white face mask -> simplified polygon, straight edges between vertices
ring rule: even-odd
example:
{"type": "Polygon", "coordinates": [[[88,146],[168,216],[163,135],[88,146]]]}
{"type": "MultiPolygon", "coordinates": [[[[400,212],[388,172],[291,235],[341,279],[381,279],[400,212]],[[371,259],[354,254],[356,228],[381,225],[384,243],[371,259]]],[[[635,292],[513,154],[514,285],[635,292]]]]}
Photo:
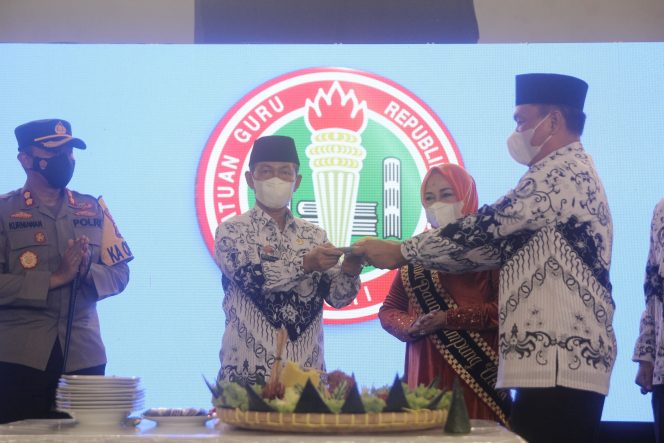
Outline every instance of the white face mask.
{"type": "Polygon", "coordinates": [[[254,186],[255,196],[257,200],[267,207],[273,209],[280,209],[287,206],[291,200],[295,182],[291,182],[285,181],[277,177],[274,177],[264,181],[261,181],[254,179],[254,186]]]}
{"type": "Polygon", "coordinates": [[[507,141],[508,149],[510,154],[515,161],[521,164],[528,166],[539,153],[542,147],[553,135],[549,135],[540,145],[532,146],[531,143],[533,137],[536,129],[548,118],[550,114],[547,114],[536,126],[530,129],[519,132],[515,131],[509,137],[507,141]]]}
{"type": "Polygon", "coordinates": [[[431,205],[425,208],[427,220],[433,228],[444,227],[462,217],[461,209],[464,206],[462,201],[452,203],[440,202],[435,202],[431,205]]]}

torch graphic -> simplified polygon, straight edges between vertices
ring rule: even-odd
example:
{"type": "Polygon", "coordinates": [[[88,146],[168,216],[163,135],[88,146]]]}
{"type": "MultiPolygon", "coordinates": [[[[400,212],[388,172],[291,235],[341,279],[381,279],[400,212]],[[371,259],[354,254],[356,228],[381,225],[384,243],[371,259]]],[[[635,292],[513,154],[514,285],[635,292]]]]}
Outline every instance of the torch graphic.
{"type": "Polygon", "coordinates": [[[361,146],[361,134],[367,123],[367,105],[365,101],[359,102],[353,89],[344,92],[339,82],[335,81],[327,92],[319,89],[313,102],[308,98],[305,103],[305,121],[311,133],[311,144],[307,147],[306,152],[313,173],[312,177],[319,223],[327,232],[329,240],[336,246],[350,246],[353,222],[360,179],[360,174],[367,151],[361,146]]]}

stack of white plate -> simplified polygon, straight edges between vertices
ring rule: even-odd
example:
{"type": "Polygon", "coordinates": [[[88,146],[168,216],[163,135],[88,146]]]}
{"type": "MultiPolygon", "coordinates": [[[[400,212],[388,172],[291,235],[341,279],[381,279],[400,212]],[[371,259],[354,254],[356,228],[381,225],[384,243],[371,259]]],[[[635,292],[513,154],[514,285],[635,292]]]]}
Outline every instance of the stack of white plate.
{"type": "Polygon", "coordinates": [[[123,423],[131,412],[142,409],[144,393],[140,385],[140,377],[98,376],[63,375],[60,380],[56,395],[57,409],[68,413],[79,423],[87,425],[117,425],[123,423]]]}

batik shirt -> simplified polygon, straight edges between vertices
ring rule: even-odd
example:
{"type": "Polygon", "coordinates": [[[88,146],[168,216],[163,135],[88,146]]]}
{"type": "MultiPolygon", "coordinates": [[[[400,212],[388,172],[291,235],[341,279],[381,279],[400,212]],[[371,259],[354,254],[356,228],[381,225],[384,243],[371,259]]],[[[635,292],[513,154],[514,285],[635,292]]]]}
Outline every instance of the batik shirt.
{"type": "Polygon", "coordinates": [[[493,204],[482,207],[479,211],[445,227],[425,232],[402,243],[402,253],[411,262],[420,262],[426,267],[447,272],[476,271],[500,267],[499,324],[499,366],[497,388],[552,387],[556,385],[607,394],[610,376],[616,355],[616,341],[612,324],[614,307],[609,276],[612,240],[612,221],[604,189],[596,173],[592,160],[580,143],[576,142],[559,149],[530,167],[513,189],[493,204]]]}
{"type": "Polygon", "coordinates": [[[663,308],[664,286],[664,200],[661,200],[655,208],[651,224],[650,247],[646,267],[644,289],[646,301],[646,307],[642,315],[640,325],[640,333],[637,340],[633,356],[633,361],[643,361],[652,362],[654,366],[653,377],[653,384],[658,385],[664,384],[664,342],[663,319],[664,313],[663,308]]]}
{"type": "Polygon", "coordinates": [[[257,206],[247,212],[222,223],[217,229],[215,241],[216,260],[222,271],[222,283],[224,291],[223,307],[226,319],[220,354],[221,367],[218,379],[253,384],[268,378],[275,361],[277,331],[283,327],[287,330],[288,338],[281,360],[291,360],[306,368],[325,370],[322,318],[324,301],[336,308],[346,306],[353,301],[360,287],[360,277],[344,274],[339,263],[325,272],[304,273],[303,257],[315,247],[328,242],[325,231],[316,225],[294,217],[288,212],[285,227],[280,233],[277,222],[257,206]]]}

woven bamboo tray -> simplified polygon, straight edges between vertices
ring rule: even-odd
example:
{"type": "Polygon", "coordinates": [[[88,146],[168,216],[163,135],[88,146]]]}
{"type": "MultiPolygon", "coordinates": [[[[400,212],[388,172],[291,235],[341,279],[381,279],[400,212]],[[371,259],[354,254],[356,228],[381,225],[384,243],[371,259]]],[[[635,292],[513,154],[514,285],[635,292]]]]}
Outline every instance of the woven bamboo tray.
{"type": "Polygon", "coordinates": [[[283,432],[310,433],[358,433],[397,432],[429,429],[443,426],[447,416],[447,410],[421,410],[406,412],[355,414],[294,413],[243,411],[239,409],[225,409],[217,408],[217,415],[221,422],[244,429],[283,432]]]}

